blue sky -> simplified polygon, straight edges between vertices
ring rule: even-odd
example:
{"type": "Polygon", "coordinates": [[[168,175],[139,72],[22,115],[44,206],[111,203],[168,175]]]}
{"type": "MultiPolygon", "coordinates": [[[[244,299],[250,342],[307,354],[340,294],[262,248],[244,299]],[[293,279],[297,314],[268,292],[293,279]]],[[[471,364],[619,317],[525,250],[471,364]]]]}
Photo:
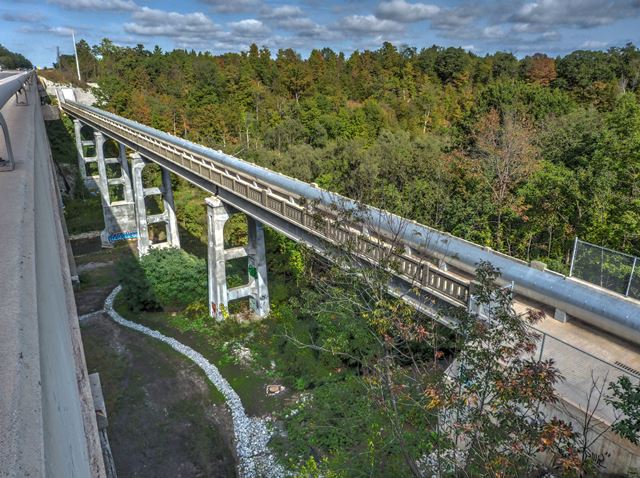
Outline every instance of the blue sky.
{"type": "Polygon", "coordinates": [[[436,44],[444,46],[460,46],[479,54],[500,50],[512,52],[519,56],[539,52],[555,55],[582,48],[603,49],[631,42],[640,45],[640,0],[487,0],[471,2],[463,0],[448,1],[378,0],[290,0],[285,2],[264,0],[3,0],[0,4],[0,43],[12,50],[21,52],[39,66],[49,66],[55,59],[56,45],[65,53],[72,52],[71,29],[75,30],[77,39],[84,38],[92,45],[107,37],[121,46],[142,43],[150,49],[157,44],[164,49],[183,48],[220,52],[245,50],[253,42],[273,50],[291,47],[305,55],[313,48],[329,47],[349,53],[355,49],[378,48],[384,40],[399,45],[405,44],[419,48],[436,44]]]}

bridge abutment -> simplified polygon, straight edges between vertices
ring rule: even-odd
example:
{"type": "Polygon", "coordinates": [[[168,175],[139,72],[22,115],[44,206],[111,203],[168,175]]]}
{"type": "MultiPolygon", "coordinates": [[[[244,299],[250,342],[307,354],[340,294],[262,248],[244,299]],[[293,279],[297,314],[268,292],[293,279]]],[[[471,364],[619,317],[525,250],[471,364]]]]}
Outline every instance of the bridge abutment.
{"type": "Polygon", "coordinates": [[[180,248],[179,235],[169,171],[161,167],[162,179],[162,187],[144,187],[142,175],[144,167],[149,163],[138,153],[133,153],[132,158],[132,173],[135,208],[136,226],[138,237],[138,251],[140,257],[148,253],[151,248],[173,247],[180,248]],[[146,208],[145,197],[161,194],[164,208],[163,213],[149,215],[146,208]],[[158,223],[165,223],[166,238],[165,242],[153,243],[149,233],[149,226],[158,223]]]}
{"type": "Polygon", "coordinates": [[[252,217],[247,217],[248,231],[248,243],[246,247],[224,248],[224,225],[230,217],[236,211],[222,202],[218,197],[213,196],[206,199],[208,222],[208,284],[210,315],[220,321],[225,317],[229,301],[242,298],[249,297],[251,310],[259,317],[264,317],[268,315],[270,309],[267,277],[266,256],[263,225],[252,217]],[[248,281],[245,285],[228,289],[226,278],[226,261],[246,256],[248,260],[248,281]]]}

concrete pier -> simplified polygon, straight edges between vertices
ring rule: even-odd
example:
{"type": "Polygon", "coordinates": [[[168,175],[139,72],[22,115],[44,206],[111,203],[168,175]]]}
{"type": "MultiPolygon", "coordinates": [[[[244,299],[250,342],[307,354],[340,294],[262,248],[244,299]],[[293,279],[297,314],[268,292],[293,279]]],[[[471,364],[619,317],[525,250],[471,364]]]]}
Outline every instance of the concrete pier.
{"type": "Polygon", "coordinates": [[[142,174],[144,168],[149,162],[138,153],[133,153],[132,158],[132,173],[135,208],[136,226],[138,237],[138,247],[139,257],[147,254],[151,248],[172,247],[180,248],[178,228],[169,173],[166,169],[162,168],[162,188],[155,187],[145,188],[143,182],[142,174]],[[164,210],[161,214],[148,215],[144,198],[155,195],[162,195],[164,210]],[[149,233],[149,226],[156,223],[165,223],[166,241],[158,243],[152,243],[149,233]]]}
{"type": "Polygon", "coordinates": [[[269,312],[269,298],[267,276],[266,257],[263,224],[248,216],[248,246],[225,249],[224,244],[224,226],[230,216],[236,212],[233,208],[224,204],[217,196],[206,198],[208,223],[208,282],[210,315],[219,320],[224,319],[227,312],[229,301],[242,298],[249,297],[251,310],[259,317],[265,317],[269,312]],[[226,261],[247,256],[248,264],[248,282],[244,285],[228,289],[226,278],[226,261]]]}
{"type": "Polygon", "coordinates": [[[92,156],[85,156],[84,149],[86,147],[96,146],[94,140],[89,139],[87,140],[83,140],[81,132],[83,125],[81,121],[75,118],[74,123],[74,128],[78,161],[79,165],[80,174],[84,184],[87,188],[94,191],[98,189],[98,177],[94,175],[87,175],[87,165],[97,161],[96,155],[92,156]]]}
{"type": "Polygon", "coordinates": [[[128,162],[126,156],[126,149],[124,145],[118,144],[118,157],[106,158],[104,151],[105,139],[102,133],[96,132],[94,136],[95,140],[96,158],[98,169],[98,185],[102,201],[105,228],[101,233],[101,240],[103,247],[111,247],[116,237],[125,237],[137,231],[136,214],[128,162]],[[122,199],[115,199],[111,198],[110,186],[122,186],[122,199]],[[110,178],[107,172],[107,167],[116,164],[120,174],[118,177],[110,178]]]}

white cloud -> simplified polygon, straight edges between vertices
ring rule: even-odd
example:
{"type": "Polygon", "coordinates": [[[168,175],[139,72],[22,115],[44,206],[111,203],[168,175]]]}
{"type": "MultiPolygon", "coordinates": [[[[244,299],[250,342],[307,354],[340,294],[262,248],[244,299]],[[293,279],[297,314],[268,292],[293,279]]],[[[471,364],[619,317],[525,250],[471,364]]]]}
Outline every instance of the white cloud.
{"type": "Polygon", "coordinates": [[[206,4],[211,5],[214,10],[219,13],[230,13],[253,12],[258,11],[263,5],[263,0],[201,0],[206,4]]]}
{"type": "Polygon", "coordinates": [[[31,12],[27,14],[23,14],[7,13],[2,14],[2,20],[10,22],[27,23],[34,23],[42,21],[45,18],[43,14],[38,12],[31,12]]]}
{"type": "MultiPolygon", "coordinates": [[[[71,37],[73,29],[67,26],[57,26],[53,27],[45,24],[37,24],[39,25],[27,26],[20,28],[22,32],[30,34],[34,33],[37,34],[51,34],[56,36],[67,37],[71,37]]],[[[79,29],[75,27],[75,32],[77,35],[79,29]]]]}
{"type": "Polygon", "coordinates": [[[559,25],[587,28],[611,24],[620,19],[640,16],[640,2],[636,0],[539,0],[524,4],[509,18],[512,22],[550,26],[559,25]]]}
{"type": "Polygon", "coordinates": [[[304,14],[301,8],[297,6],[291,5],[282,5],[280,6],[266,11],[262,14],[265,18],[284,19],[299,17],[304,16],[304,14]]]}
{"type": "Polygon", "coordinates": [[[493,25],[485,27],[482,31],[482,37],[489,39],[499,39],[505,37],[505,32],[500,25],[493,25]]]}
{"type": "Polygon", "coordinates": [[[409,3],[404,0],[387,0],[380,3],[377,8],[375,14],[377,18],[391,20],[404,23],[415,22],[432,18],[442,10],[436,5],[420,3],[409,3]]]}
{"type": "Polygon", "coordinates": [[[608,42],[602,41],[592,40],[588,40],[584,42],[583,42],[581,46],[581,48],[590,49],[601,49],[607,46],[608,46],[608,42]]]}
{"type": "Polygon", "coordinates": [[[259,37],[263,37],[269,33],[269,28],[264,25],[260,20],[254,19],[246,19],[236,22],[232,22],[229,24],[233,31],[232,33],[239,36],[252,38],[259,37]]]}
{"type": "Polygon", "coordinates": [[[133,22],[125,23],[124,28],[125,32],[143,36],[154,36],[178,38],[183,40],[191,38],[196,39],[203,39],[216,35],[220,30],[219,26],[213,23],[210,18],[200,12],[186,13],[170,12],[144,7],[139,10],[134,12],[132,16],[133,22]]]}
{"type": "Polygon", "coordinates": [[[48,0],[49,3],[55,4],[67,9],[74,10],[97,10],[106,11],[110,10],[115,11],[135,11],[139,6],[132,0],[48,0]]]}
{"type": "Polygon", "coordinates": [[[373,15],[352,15],[344,18],[340,21],[338,26],[343,30],[352,33],[368,34],[396,32],[401,31],[403,28],[401,24],[392,20],[380,19],[373,15]]]}

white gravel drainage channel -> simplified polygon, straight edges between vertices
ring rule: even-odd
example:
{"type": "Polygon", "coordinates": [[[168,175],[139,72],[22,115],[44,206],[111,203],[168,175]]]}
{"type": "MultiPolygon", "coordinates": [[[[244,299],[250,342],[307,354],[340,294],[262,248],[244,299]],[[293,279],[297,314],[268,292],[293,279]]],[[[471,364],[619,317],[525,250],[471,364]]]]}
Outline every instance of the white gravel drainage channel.
{"type": "Polygon", "coordinates": [[[238,395],[220,373],[218,369],[200,354],[191,348],[170,337],[164,335],[147,327],[123,318],[113,308],[114,299],[121,290],[121,286],[117,286],[105,300],[104,311],[116,322],[121,325],[140,332],[165,343],[197,364],[205,373],[209,379],[225,398],[232,415],[238,462],[238,470],[240,478],[270,477],[282,477],[286,475],[284,468],[277,462],[275,457],[269,449],[268,444],[271,434],[263,420],[247,416],[238,395]]]}

